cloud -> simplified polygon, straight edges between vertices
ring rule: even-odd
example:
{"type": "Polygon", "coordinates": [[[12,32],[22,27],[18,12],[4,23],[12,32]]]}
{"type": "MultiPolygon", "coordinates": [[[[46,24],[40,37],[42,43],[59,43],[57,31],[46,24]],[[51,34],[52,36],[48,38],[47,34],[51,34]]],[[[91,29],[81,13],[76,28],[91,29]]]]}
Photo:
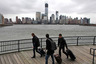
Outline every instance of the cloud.
{"type": "Polygon", "coordinates": [[[95,16],[96,17],[94,14],[96,13],[96,5],[95,7],[96,3],[96,0],[1,0],[3,1],[0,0],[0,13],[1,13],[6,16],[7,16],[7,17],[11,15],[12,16],[13,14],[13,16],[18,15],[22,14],[20,15],[29,14],[27,15],[32,14],[34,14],[38,11],[44,13],[45,9],[44,4],[45,6],[45,2],[48,2],[49,6],[48,8],[49,12],[48,10],[49,14],[50,14],[54,13],[55,15],[55,11],[59,11],[59,13],[70,14],[78,14],[78,16],[81,15],[82,17],[82,15],[90,17],[89,14],[95,16]]]}
{"type": "Polygon", "coordinates": [[[96,5],[96,0],[70,0],[66,1],[62,0],[63,1],[59,0],[60,1],[56,2],[56,6],[55,4],[54,8],[57,9],[62,13],[74,13],[83,14],[92,13],[96,13],[96,8],[95,3],[96,5]]]}
{"type": "MultiPolygon", "coordinates": [[[[58,10],[59,11],[62,13],[76,13],[80,14],[87,13],[96,13],[96,8],[95,3],[96,5],[96,0],[48,0],[49,8],[49,12],[52,11],[50,12],[58,10]]],[[[0,1],[0,12],[4,14],[15,14],[26,13],[30,13],[38,11],[44,12],[44,7],[45,1],[43,0],[13,0],[15,1],[11,0],[2,0],[4,1],[0,1]]]]}
{"type": "Polygon", "coordinates": [[[28,13],[29,12],[30,14],[30,11],[34,12],[36,7],[34,5],[38,4],[37,3],[37,0],[27,0],[29,1],[25,0],[13,0],[15,1],[11,0],[7,1],[9,0],[2,0],[4,1],[0,1],[0,12],[4,14],[15,14],[24,13],[28,13]]]}
{"type": "Polygon", "coordinates": [[[94,13],[96,13],[96,8],[95,3],[96,5],[96,0],[73,0],[76,4],[77,2],[77,8],[79,4],[81,6],[83,7],[79,10],[77,12],[81,14],[94,13]]]}

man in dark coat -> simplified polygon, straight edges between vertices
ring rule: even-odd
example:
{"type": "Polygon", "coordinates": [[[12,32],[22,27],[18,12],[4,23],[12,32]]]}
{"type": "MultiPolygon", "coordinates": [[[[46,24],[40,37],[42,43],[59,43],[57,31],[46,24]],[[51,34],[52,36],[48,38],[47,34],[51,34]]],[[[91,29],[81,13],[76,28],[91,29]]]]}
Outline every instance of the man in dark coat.
{"type": "Polygon", "coordinates": [[[53,39],[49,38],[49,35],[50,34],[46,34],[46,39],[47,37],[46,42],[46,47],[47,53],[45,59],[45,64],[48,64],[48,59],[51,55],[52,60],[52,64],[56,64],[54,62],[54,57],[53,53],[54,55],[54,50],[51,50],[51,41],[50,43],[49,39],[51,40],[53,39]]]}
{"type": "Polygon", "coordinates": [[[61,48],[63,52],[67,57],[68,59],[68,55],[65,51],[65,46],[67,50],[68,48],[65,40],[62,36],[62,34],[59,34],[58,42],[59,50],[59,54],[61,57],[61,48]]]}
{"type": "MultiPolygon", "coordinates": [[[[36,49],[36,53],[37,51],[40,55],[41,53],[38,51],[38,46],[40,46],[39,39],[33,32],[32,34],[31,34],[33,38],[32,37],[33,49],[33,57],[31,58],[35,58],[36,57],[35,52],[36,49]]],[[[43,55],[41,55],[41,56],[42,56],[43,55]]]]}

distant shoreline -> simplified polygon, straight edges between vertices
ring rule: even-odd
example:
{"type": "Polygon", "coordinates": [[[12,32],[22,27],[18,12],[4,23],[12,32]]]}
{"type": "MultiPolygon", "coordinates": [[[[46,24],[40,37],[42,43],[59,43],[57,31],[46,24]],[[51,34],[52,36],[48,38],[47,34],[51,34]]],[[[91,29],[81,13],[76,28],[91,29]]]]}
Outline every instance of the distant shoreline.
{"type": "Polygon", "coordinates": [[[96,26],[96,24],[13,24],[16,25],[75,25],[86,26],[96,26]]]}
{"type": "Polygon", "coordinates": [[[81,26],[96,26],[96,24],[81,24],[81,26]]]}
{"type": "Polygon", "coordinates": [[[8,26],[12,26],[14,24],[0,24],[0,27],[8,26]]]}
{"type": "Polygon", "coordinates": [[[96,24],[0,24],[0,27],[8,26],[19,25],[73,25],[86,26],[96,26],[96,24]]]}

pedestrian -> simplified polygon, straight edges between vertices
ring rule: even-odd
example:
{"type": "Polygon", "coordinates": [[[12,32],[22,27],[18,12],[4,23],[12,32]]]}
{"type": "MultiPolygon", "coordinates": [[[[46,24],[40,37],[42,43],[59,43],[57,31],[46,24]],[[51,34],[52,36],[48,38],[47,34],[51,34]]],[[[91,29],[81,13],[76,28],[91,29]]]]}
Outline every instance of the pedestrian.
{"type": "Polygon", "coordinates": [[[41,55],[41,56],[43,55],[39,52],[38,48],[40,45],[39,38],[33,33],[31,34],[33,38],[32,37],[33,49],[33,57],[30,58],[35,58],[36,56],[35,51],[41,55]]]}
{"type": "Polygon", "coordinates": [[[59,34],[58,42],[59,52],[60,58],[61,56],[61,48],[63,52],[67,57],[68,59],[68,54],[66,53],[65,48],[65,46],[67,50],[68,48],[68,47],[64,38],[63,36],[62,38],[62,34],[59,34]]]}
{"type": "Polygon", "coordinates": [[[51,50],[51,41],[50,43],[49,39],[52,41],[51,37],[50,39],[49,37],[49,34],[46,34],[46,39],[47,37],[46,42],[46,47],[47,53],[45,57],[45,64],[48,64],[48,59],[51,55],[52,60],[52,64],[55,64],[54,60],[54,56],[53,53],[54,55],[54,50],[51,50]]]}

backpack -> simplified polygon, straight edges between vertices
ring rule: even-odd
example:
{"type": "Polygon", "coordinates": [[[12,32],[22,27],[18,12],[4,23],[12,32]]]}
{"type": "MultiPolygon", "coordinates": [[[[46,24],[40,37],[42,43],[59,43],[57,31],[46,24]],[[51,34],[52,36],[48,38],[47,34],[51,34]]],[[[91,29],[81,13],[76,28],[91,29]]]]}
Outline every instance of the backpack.
{"type": "Polygon", "coordinates": [[[52,40],[48,39],[51,43],[51,50],[56,50],[57,48],[56,43],[52,40]]]}

